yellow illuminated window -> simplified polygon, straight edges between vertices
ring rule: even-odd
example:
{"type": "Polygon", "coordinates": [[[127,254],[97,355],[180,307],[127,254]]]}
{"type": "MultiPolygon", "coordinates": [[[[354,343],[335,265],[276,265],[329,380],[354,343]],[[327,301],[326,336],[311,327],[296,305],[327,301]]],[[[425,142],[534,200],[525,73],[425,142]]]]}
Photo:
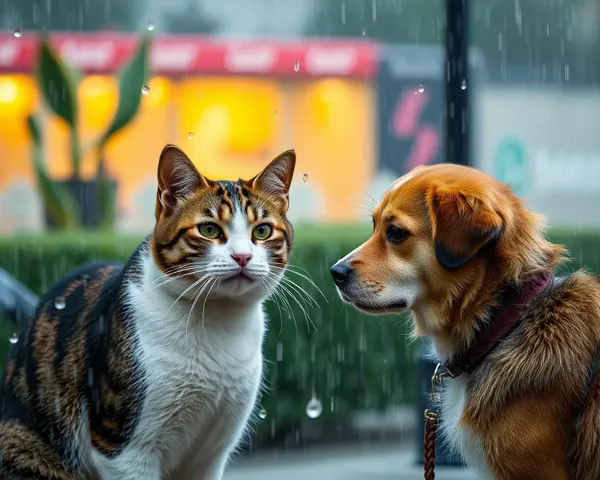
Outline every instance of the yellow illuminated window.
{"type": "Polygon", "coordinates": [[[228,153],[247,155],[269,150],[274,142],[276,133],[276,112],[279,99],[278,85],[270,80],[238,77],[236,78],[209,78],[184,80],[181,84],[179,91],[179,105],[183,128],[193,132],[198,140],[212,143],[217,148],[230,150],[228,153]]]}

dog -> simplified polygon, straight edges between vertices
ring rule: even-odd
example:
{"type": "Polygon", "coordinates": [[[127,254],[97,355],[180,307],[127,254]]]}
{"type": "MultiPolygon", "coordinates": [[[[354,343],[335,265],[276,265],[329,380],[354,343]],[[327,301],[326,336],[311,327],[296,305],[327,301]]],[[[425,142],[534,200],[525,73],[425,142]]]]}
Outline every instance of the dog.
{"type": "Polygon", "coordinates": [[[483,479],[600,480],[600,281],[583,270],[562,278],[555,275],[556,268],[567,260],[567,249],[544,238],[544,218],[528,209],[510,187],[475,169],[450,163],[417,168],[392,183],[373,212],[373,231],[369,239],[330,268],[341,299],[367,314],[411,313],[414,336],[428,338],[446,371],[441,404],[441,425],[451,445],[483,479]]]}

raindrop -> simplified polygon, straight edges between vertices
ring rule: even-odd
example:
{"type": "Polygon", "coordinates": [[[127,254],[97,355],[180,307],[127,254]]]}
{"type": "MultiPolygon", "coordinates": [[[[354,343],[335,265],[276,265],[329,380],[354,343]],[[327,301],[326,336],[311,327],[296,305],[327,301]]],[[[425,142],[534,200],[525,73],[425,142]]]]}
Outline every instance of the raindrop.
{"type": "Polygon", "coordinates": [[[341,18],[342,24],[346,24],[346,4],[344,0],[341,5],[341,18]]]}
{"type": "Polygon", "coordinates": [[[419,85],[417,89],[416,93],[423,93],[424,91],[424,87],[423,85],[419,85]]]}
{"type": "Polygon", "coordinates": [[[277,349],[276,356],[277,362],[281,362],[283,359],[283,344],[282,342],[278,342],[277,345],[277,349]]]}
{"type": "Polygon", "coordinates": [[[306,173],[305,172],[302,178],[303,182],[306,183],[307,183],[308,179],[308,174],[306,173]]]}
{"type": "Polygon", "coordinates": [[[15,29],[14,32],[14,37],[19,38],[22,36],[22,31],[19,29],[15,29]]]}
{"type": "Polygon", "coordinates": [[[17,333],[13,333],[9,339],[10,343],[12,344],[16,344],[18,341],[18,337],[17,333]]]}
{"type": "Polygon", "coordinates": [[[463,79],[462,83],[461,84],[461,88],[462,90],[466,90],[467,86],[466,80],[463,79]]]}
{"type": "Polygon", "coordinates": [[[151,32],[154,31],[155,27],[155,25],[151,23],[150,22],[147,26],[147,30],[151,32]]]}
{"type": "Polygon", "coordinates": [[[366,30],[367,29],[363,28],[361,33],[363,37],[364,36],[366,35],[366,30]]]}
{"type": "Polygon", "coordinates": [[[263,408],[261,408],[258,414],[259,418],[261,419],[265,419],[267,417],[267,413],[265,409],[263,408]]]}
{"type": "Polygon", "coordinates": [[[377,11],[376,0],[372,0],[372,20],[375,21],[377,20],[377,11]]]}
{"type": "Polygon", "coordinates": [[[54,305],[57,310],[63,310],[66,306],[66,301],[64,297],[60,296],[55,299],[55,301],[54,305]]]}
{"type": "Polygon", "coordinates": [[[90,368],[88,370],[88,384],[91,388],[94,384],[94,370],[90,368]]]}
{"type": "Polygon", "coordinates": [[[321,403],[314,395],[308,402],[306,406],[306,414],[309,418],[314,419],[318,418],[322,413],[323,408],[321,403]]]}
{"type": "Polygon", "coordinates": [[[294,71],[297,72],[298,72],[300,68],[300,64],[299,60],[295,60],[294,65],[294,71]]]}
{"type": "Polygon", "coordinates": [[[193,140],[194,136],[194,133],[192,132],[188,132],[188,138],[189,140],[193,140]]]}
{"type": "Polygon", "coordinates": [[[144,85],[142,88],[142,93],[145,95],[149,93],[150,89],[148,85],[144,85]]]}

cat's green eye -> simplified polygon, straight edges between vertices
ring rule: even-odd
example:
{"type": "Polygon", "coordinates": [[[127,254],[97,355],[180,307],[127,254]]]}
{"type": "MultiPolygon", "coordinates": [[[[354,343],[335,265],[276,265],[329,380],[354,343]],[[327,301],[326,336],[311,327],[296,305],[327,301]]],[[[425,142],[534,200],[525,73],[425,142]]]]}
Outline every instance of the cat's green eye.
{"type": "Polygon", "coordinates": [[[200,234],[204,237],[208,239],[216,239],[222,236],[222,231],[220,227],[214,223],[210,222],[206,222],[198,225],[198,230],[200,234]]]}
{"type": "Polygon", "coordinates": [[[272,231],[272,227],[270,225],[266,224],[262,224],[257,226],[253,229],[253,230],[252,234],[255,239],[260,240],[264,240],[268,239],[271,235],[272,231]]]}

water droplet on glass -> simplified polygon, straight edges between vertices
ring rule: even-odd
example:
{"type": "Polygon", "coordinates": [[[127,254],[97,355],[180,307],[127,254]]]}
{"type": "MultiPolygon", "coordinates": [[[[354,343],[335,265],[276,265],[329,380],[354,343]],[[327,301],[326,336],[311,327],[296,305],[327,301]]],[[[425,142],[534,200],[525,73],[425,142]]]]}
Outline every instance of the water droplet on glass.
{"type": "Polygon", "coordinates": [[[194,134],[193,132],[189,132],[188,135],[188,139],[191,140],[194,138],[194,134]]]}
{"type": "Polygon", "coordinates": [[[366,35],[366,30],[367,29],[363,28],[361,33],[363,37],[364,36],[366,35]]]}
{"type": "Polygon", "coordinates": [[[18,337],[17,333],[13,333],[9,339],[10,343],[12,344],[16,344],[18,341],[18,337]]]}
{"type": "Polygon", "coordinates": [[[267,417],[267,413],[265,409],[263,408],[261,408],[258,414],[259,418],[261,419],[265,419],[267,417]]]}
{"type": "Polygon", "coordinates": [[[463,79],[462,83],[461,84],[461,88],[462,90],[466,90],[467,87],[466,80],[463,79]]]}
{"type": "Polygon", "coordinates": [[[303,182],[306,183],[307,183],[308,179],[308,174],[306,173],[305,172],[302,178],[303,182]]]}
{"type": "Polygon", "coordinates": [[[424,87],[423,85],[419,85],[417,89],[417,93],[423,93],[424,91],[424,87]]]}
{"type": "Polygon", "coordinates": [[[15,29],[14,32],[14,37],[19,38],[22,36],[22,31],[19,29],[15,29]]]}
{"type": "Polygon", "coordinates": [[[55,300],[55,301],[54,305],[57,310],[63,310],[66,306],[66,301],[64,297],[57,297],[55,300]]]}
{"type": "Polygon", "coordinates": [[[150,22],[147,26],[147,30],[151,32],[154,31],[155,27],[155,25],[151,23],[150,22]]]}
{"type": "Polygon", "coordinates": [[[314,395],[308,402],[306,406],[306,414],[309,418],[314,419],[318,418],[322,413],[323,408],[321,403],[314,395]]]}
{"type": "Polygon", "coordinates": [[[148,85],[144,85],[142,88],[142,93],[145,95],[149,93],[150,89],[148,85]]]}
{"type": "Polygon", "coordinates": [[[294,65],[294,71],[297,72],[298,72],[300,67],[300,63],[299,60],[295,60],[294,65]]]}

